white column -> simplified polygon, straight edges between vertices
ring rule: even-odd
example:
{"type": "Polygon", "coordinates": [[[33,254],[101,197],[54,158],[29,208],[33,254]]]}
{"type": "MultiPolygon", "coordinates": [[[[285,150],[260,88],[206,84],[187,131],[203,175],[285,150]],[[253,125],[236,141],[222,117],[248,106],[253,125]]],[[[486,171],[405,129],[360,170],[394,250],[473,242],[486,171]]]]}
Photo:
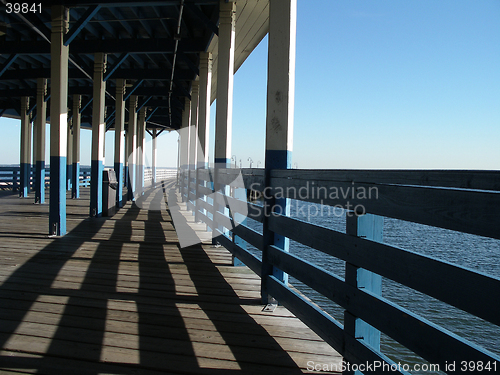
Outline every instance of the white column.
{"type": "MultiPolygon", "coordinates": [[[[295,65],[296,25],[296,11],[297,5],[296,0],[272,0],[270,5],[268,60],[267,108],[266,121],[266,142],[265,161],[266,177],[272,169],[289,169],[291,165],[291,158],[293,135],[294,106],[295,65]]],[[[267,275],[273,275],[284,283],[288,283],[288,275],[270,264],[267,258],[267,249],[270,244],[287,251],[289,247],[289,239],[268,230],[268,217],[264,217],[263,232],[264,241],[262,271],[262,295],[263,303],[268,303],[267,284],[267,275]]],[[[266,199],[265,205],[287,215],[290,209],[288,200],[281,198],[266,199]]],[[[266,179],[266,186],[270,185],[270,181],[266,179]]]]}
{"type": "Polygon", "coordinates": [[[186,201],[186,196],[185,196],[187,188],[187,180],[189,169],[189,162],[190,164],[189,155],[190,135],[189,128],[191,111],[190,108],[191,103],[189,99],[185,97],[185,103],[184,110],[182,114],[182,122],[180,132],[180,171],[181,175],[180,188],[183,203],[186,201]]]}
{"type": "Polygon", "coordinates": [[[212,54],[208,52],[202,52],[200,55],[200,65],[199,88],[199,105],[198,128],[198,136],[202,152],[197,156],[198,165],[204,167],[208,164],[209,151],[210,117],[211,88],[212,74],[212,54]]]}
{"type": "Polygon", "coordinates": [[[117,200],[117,208],[123,207],[123,186],[125,155],[124,138],[125,132],[124,128],[125,116],[125,104],[124,100],[125,90],[125,79],[116,79],[116,106],[115,129],[115,145],[114,168],[118,183],[116,192],[117,200]]]}
{"type": "Polygon", "coordinates": [[[190,141],[189,150],[189,161],[190,169],[195,169],[196,165],[197,155],[197,148],[198,138],[197,134],[198,118],[198,108],[199,86],[199,81],[192,81],[191,102],[190,128],[189,143],[190,141]]]}
{"type": "Polygon", "coordinates": [[[135,164],[136,154],[137,132],[137,115],[136,111],[137,105],[137,96],[131,95],[129,101],[129,117],[127,133],[127,178],[128,200],[134,200],[135,179],[136,175],[135,164]]]}
{"type": "Polygon", "coordinates": [[[72,184],[72,198],[75,199],[79,198],[79,186],[80,164],[80,136],[81,116],[80,112],[81,102],[81,95],[73,95],[73,107],[72,111],[73,129],[73,155],[72,184]]]}
{"type": "Polygon", "coordinates": [[[67,140],[67,103],[68,81],[68,67],[69,47],[64,45],[64,36],[68,29],[69,14],[69,10],[63,6],[58,5],[54,5],[51,9],[52,26],[51,31],[51,77],[50,81],[51,93],[51,100],[50,153],[51,157],[50,164],[51,169],[50,180],[49,233],[53,235],[64,235],[66,232],[66,162],[67,140]]]}
{"type": "Polygon", "coordinates": [[[73,164],[72,160],[73,154],[73,124],[72,126],[73,121],[71,118],[68,122],[67,139],[67,169],[66,176],[67,186],[67,190],[71,190],[72,188],[72,170],[73,164]]]}
{"type": "Polygon", "coordinates": [[[37,107],[37,114],[35,126],[36,130],[36,136],[34,141],[36,145],[36,152],[35,157],[36,170],[35,203],[45,204],[45,163],[46,141],[46,105],[45,97],[47,89],[47,79],[39,78],[37,81],[37,95],[36,99],[37,107]]]}
{"type": "Polygon", "coordinates": [[[136,199],[143,194],[144,182],[144,164],[145,152],[144,154],[145,143],[146,121],[145,122],[146,112],[146,107],[142,107],[139,112],[137,128],[137,135],[136,158],[136,184],[135,195],[136,199]]]}
{"type": "Polygon", "coordinates": [[[29,106],[29,97],[21,97],[21,111],[20,115],[21,119],[21,133],[20,156],[20,182],[21,184],[19,197],[28,197],[29,190],[30,172],[31,162],[30,158],[31,152],[31,143],[30,124],[28,112],[29,106]]]}
{"type": "Polygon", "coordinates": [[[220,15],[218,45],[217,91],[216,114],[215,145],[215,153],[214,158],[216,163],[230,164],[231,152],[232,126],[233,94],[234,70],[235,32],[235,22],[236,4],[233,2],[227,2],[224,0],[220,0],[220,15]]]}
{"type": "Polygon", "coordinates": [[[104,80],[104,75],[106,63],[106,55],[103,53],[94,53],[93,98],[92,129],[92,149],[91,172],[91,183],[90,214],[91,217],[98,217],[102,216],[102,187],[103,179],[104,157],[105,125],[105,90],[106,84],[104,80]]]}
{"type": "Polygon", "coordinates": [[[156,176],[157,162],[157,138],[158,132],[157,127],[153,128],[152,137],[152,182],[153,186],[156,186],[157,180],[156,176]]]}

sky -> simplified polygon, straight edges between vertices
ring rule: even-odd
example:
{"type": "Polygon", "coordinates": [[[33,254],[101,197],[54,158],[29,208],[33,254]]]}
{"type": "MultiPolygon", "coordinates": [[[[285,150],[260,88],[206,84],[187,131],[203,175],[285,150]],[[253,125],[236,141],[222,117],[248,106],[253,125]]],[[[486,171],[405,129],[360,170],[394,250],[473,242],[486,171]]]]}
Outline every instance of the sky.
{"type": "MultiPolygon", "coordinates": [[[[293,168],[355,169],[500,169],[500,0],[410,0],[406,1],[372,0],[298,0],[294,135],[292,162],[293,168]]],[[[254,167],[263,167],[265,138],[267,66],[267,36],[237,72],[234,81],[234,97],[232,154],[243,167],[248,167],[251,159],[254,167]]],[[[19,121],[0,119],[0,164],[19,163],[19,121]]],[[[160,135],[158,151],[159,165],[173,168],[177,163],[177,135],[176,131],[160,135]]],[[[90,165],[90,131],[82,131],[82,164],[90,165]]],[[[106,135],[106,165],[113,164],[113,131],[106,135]]],[[[211,107],[211,151],[214,143],[215,103],[211,107]]],[[[150,146],[146,150],[147,159],[151,155],[150,146]]]]}

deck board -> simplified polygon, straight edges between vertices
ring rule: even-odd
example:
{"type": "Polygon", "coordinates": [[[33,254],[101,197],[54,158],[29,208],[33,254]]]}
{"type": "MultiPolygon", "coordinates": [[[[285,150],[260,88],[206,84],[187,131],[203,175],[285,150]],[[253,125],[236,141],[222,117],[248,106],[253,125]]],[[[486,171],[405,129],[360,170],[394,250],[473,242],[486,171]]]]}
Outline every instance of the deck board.
{"type": "Polygon", "coordinates": [[[82,199],[67,201],[68,234],[60,239],[48,237],[48,205],[35,205],[32,198],[21,199],[7,192],[0,193],[0,373],[77,374],[272,374],[313,373],[307,370],[307,362],[324,363],[339,363],[341,357],[284,307],[279,307],[272,313],[262,311],[259,299],[260,281],[247,267],[231,267],[231,255],[226,249],[205,244],[180,249],[174,227],[166,206],[163,189],[152,189],[138,206],[129,203],[111,218],[88,219],[88,189],[82,189],[82,199]],[[161,203],[161,210],[146,210],[150,203],[161,203]]]}

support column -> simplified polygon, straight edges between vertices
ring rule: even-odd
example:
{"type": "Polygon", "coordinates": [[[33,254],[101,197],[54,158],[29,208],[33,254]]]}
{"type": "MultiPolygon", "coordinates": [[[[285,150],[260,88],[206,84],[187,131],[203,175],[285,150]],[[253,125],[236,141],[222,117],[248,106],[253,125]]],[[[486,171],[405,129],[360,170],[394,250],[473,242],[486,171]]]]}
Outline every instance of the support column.
{"type": "MultiPolygon", "coordinates": [[[[201,52],[200,57],[199,95],[198,137],[199,145],[197,153],[197,168],[208,168],[210,123],[210,111],[211,91],[212,69],[212,54],[207,52],[201,52]]],[[[196,186],[196,194],[197,200],[200,199],[206,200],[205,196],[200,196],[199,191],[199,185],[206,187],[207,185],[206,181],[199,181],[196,186]]],[[[197,209],[195,213],[195,221],[199,221],[198,213],[200,209],[197,209]]],[[[202,213],[206,214],[206,209],[201,209],[202,213]]]]}
{"type": "Polygon", "coordinates": [[[197,156],[198,166],[206,167],[208,163],[209,151],[208,147],[209,143],[210,125],[210,112],[211,92],[212,70],[212,54],[207,52],[202,52],[200,55],[200,65],[199,88],[199,106],[198,129],[198,137],[202,153],[197,156]]]}
{"type": "Polygon", "coordinates": [[[233,2],[227,2],[224,0],[220,0],[220,16],[219,27],[218,50],[217,92],[216,113],[215,146],[215,152],[214,159],[215,163],[229,166],[231,157],[232,127],[233,96],[234,76],[235,27],[236,4],[233,2]]]}
{"type": "Polygon", "coordinates": [[[193,197],[193,190],[195,190],[196,178],[197,156],[197,152],[198,138],[197,134],[198,116],[198,106],[199,84],[198,80],[192,82],[191,101],[191,111],[189,133],[190,131],[189,140],[189,163],[188,182],[187,205],[188,209],[195,211],[196,209],[195,205],[196,197],[193,197]]]}
{"type": "Polygon", "coordinates": [[[72,190],[72,170],[73,164],[72,160],[73,154],[73,127],[72,125],[73,121],[71,118],[68,122],[68,130],[67,135],[68,139],[67,146],[67,170],[66,174],[67,186],[67,190],[70,191],[72,190]]]}
{"type": "Polygon", "coordinates": [[[43,78],[39,78],[37,81],[37,95],[36,100],[37,110],[37,114],[35,126],[36,130],[35,132],[36,136],[34,141],[36,145],[35,160],[36,167],[35,190],[35,203],[44,204],[45,202],[45,168],[46,136],[46,106],[45,97],[47,89],[47,79],[43,78]]]}
{"type": "Polygon", "coordinates": [[[93,98],[92,131],[92,149],[91,174],[90,217],[98,217],[102,216],[102,187],[103,179],[104,157],[105,125],[105,81],[103,80],[106,62],[106,57],[104,53],[94,53],[93,98]]]}
{"type": "Polygon", "coordinates": [[[128,200],[132,201],[134,200],[135,178],[136,173],[135,168],[136,150],[137,128],[137,115],[136,111],[137,105],[137,96],[131,95],[129,102],[129,117],[127,133],[127,176],[127,196],[128,200]]]}
{"type": "MultiPolygon", "coordinates": [[[[383,242],[383,217],[370,214],[361,215],[359,216],[353,212],[347,212],[346,217],[346,234],[361,237],[378,242],[383,242]]],[[[347,309],[344,314],[344,329],[346,334],[358,339],[361,338],[375,350],[380,351],[380,332],[365,322],[353,315],[347,309]]],[[[377,295],[381,295],[382,283],[382,277],[370,271],[358,267],[350,263],[346,263],[345,276],[346,283],[356,288],[367,290],[377,295]]],[[[343,371],[345,375],[362,374],[358,371],[343,371]]]]}
{"type": "MultiPolygon", "coordinates": [[[[224,0],[220,0],[219,11],[220,11],[219,22],[218,49],[217,93],[216,112],[215,143],[214,153],[215,171],[213,181],[215,191],[222,190],[224,194],[229,194],[229,190],[227,186],[223,188],[218,182],[218,169],[229,167],[231,159],[232,123],[233,97],[234,75],[235,28],[236,3],[232,2],[227,2],[224,0]]],[[[217,229],[222,232],[223,227],[216,222],[215,211],[224,212],[226,209],[214,202],[213,208],[214,228],[214,233],[217,229]]]]}
{"type": "Polygon", "coordinates": [[[186,97],[185,102],[184,110],[182,114],[182,121],[180,135],[180,166],[181,178],[180,189],[182,200],[182,202],[186,202],[186,196],[185,196],[187,188],[186,180],[188,176],[189,168],[189,151],[190,139],[189,141],[190,134],[189,130],[190,118],[191,110],[190,109],[191,101],[186,97]]]}
{"type": "Polygon", "coordinates": [[[28,112],[29,106],[29,97],[21,97],[21,111],[20,115],[21,119],[21,133],[20,156],[20,184],[19,197],[28,197],[30,182],[30,176],[31,162],[30,158],[31,154],[31,139],[30,124],[28,112]]]}
{"type": "Polygon", "coordinates": [[[69,10],[63,6],[55,5],[51,8],[52,25],[51,32],[51,99],[50,154],[50,168],[51,168],[50,179],[49,234],[61,236],[66,233],[66,162],[67,140],[67,102],[68,80],[68,67],[69,47],[64,45],[64,35],[68,29],[69,10]]]}
{"type": "Polygon", "coordinates": [[[125,104],[124,100],[125,90],[125,79],[116,79],[116,106],[115,129],[115,145],[114,168],[117,179],[116,201],[116,207],[120,209],[123,205],[123,183],[124,173],[123,168],[125,161],[125,155],[124,138],[125,132],[124,128],[125,116],[125,104]]]}
{"type": "MultiPolygon", "coordinates": [[[[267,97],[265,168],[266,176],[266,186],[270,186],[270,171],[274,169],[290,169],[293,137],[294,102],[295,65],[296,25],[296,0],[273,0],[270,4],[270,17],[268,55],[268,74],[267,97]]],[[[288,275],[270,264],[267,257],[267,248],[271,244],[288,252],[289,242],[287,238],[270,231],[268,221],[271,208],[283,214],[289,215],[289,200],[281,198],[265,197],[265,205],[266,213],[263,224],[264,245],[262,259],[262,287],[261,292],[263,303],[268,304],[270,299],[267,292],[267,276],[272,275],[286,284],[288,280],[288,275]]]]}
{"type": "Polygon", "coordinates": [[[136,165],[136,188],[135,195],[136,199],[141,196],[142,196],[144,188],[144,160],[145,154],[144,150],[145,146],[146,120],[145,121],[146,113],[146,107],[142,107],[140,111],[139,110],[137,129],[137,144],[136,148],[137,152],[136,165]]]}
{"type": "Polygon", "coordinates": [[[78,199],[80,195],[79,190],[80,161],[80,133],[81,117],[80,113],[81,101],[81,95],[73,95],[73,112],[72,116],[73,128],[73,155],[72,162],[73,160],[72,177],[72,199],[78,199]]]}
{"type": "Polygon", "coordinates": [[[157,176],[156,178],[157,168],[157,140],[158,132],[157,127],[153,128],[152,137],[152,183],[153,187],[155,187],[157,182],[157,176]]]}

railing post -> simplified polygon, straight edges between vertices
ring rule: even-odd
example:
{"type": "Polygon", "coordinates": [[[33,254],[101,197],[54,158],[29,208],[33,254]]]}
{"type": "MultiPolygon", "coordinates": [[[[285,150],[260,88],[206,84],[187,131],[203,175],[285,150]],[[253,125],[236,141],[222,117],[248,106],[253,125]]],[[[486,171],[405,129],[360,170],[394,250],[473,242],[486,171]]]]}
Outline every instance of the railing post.
{"type": "Polygon", "coordinates": [[[296,21],[297,0],[279,0],[270,2],[269,26],[268,63],[267,103],[266,123],[265,180],[265,215],[263,227],[264,246],[262,256],[262,276],[261,294],[263,305],[272,302],[268,295],[267,286],[267,279],[271,274],[286,284],[288,280],[288,275],[270,264],[267,258],[268,246],[274,245],[287,252],[289,247],[289,239],[269,231],[268,221],[272,211],[277,211],[281,214],[288,215],[290,209],[288,200],[283,198],[277,199],[269,193],[267,188],[271,186],[271,170],[276,169],[291,169],[292,140],[293,136],[295,67],[296,21]]]}
{"type": "MultiPolygon", "coordinates": [[[[347,211],[346,216],[346,234],[363,238],[379,242],[383,242],[383,217],[370,214],[359,215],[354,212],[347,211]]],[[[365,322],[355,316],[346,310],[344,314],[344,326],[345,334],[357,339],[362,339],[368,344],[376,350],[380,352],[380,332],[365,322]]],[[[345,282],[350,285],[357,288],[368,290],[376,294],[381,295],[382,280],[381,276],[352,264],[346,262],[345,275],[345,282]]],[[[346,371],[342,374],[350,375],[355,374],[360,374],[360,372],[346,371]]]]}
{"type": "Polygon", "coordinates": [[[18,179],[17,177],[18,173],[18,169],[15,167],[14,166],[12,173],[13,171],[13,178],[12,182],[13,188],[13,192],[19,191],[18,190],[18,179]]]}

